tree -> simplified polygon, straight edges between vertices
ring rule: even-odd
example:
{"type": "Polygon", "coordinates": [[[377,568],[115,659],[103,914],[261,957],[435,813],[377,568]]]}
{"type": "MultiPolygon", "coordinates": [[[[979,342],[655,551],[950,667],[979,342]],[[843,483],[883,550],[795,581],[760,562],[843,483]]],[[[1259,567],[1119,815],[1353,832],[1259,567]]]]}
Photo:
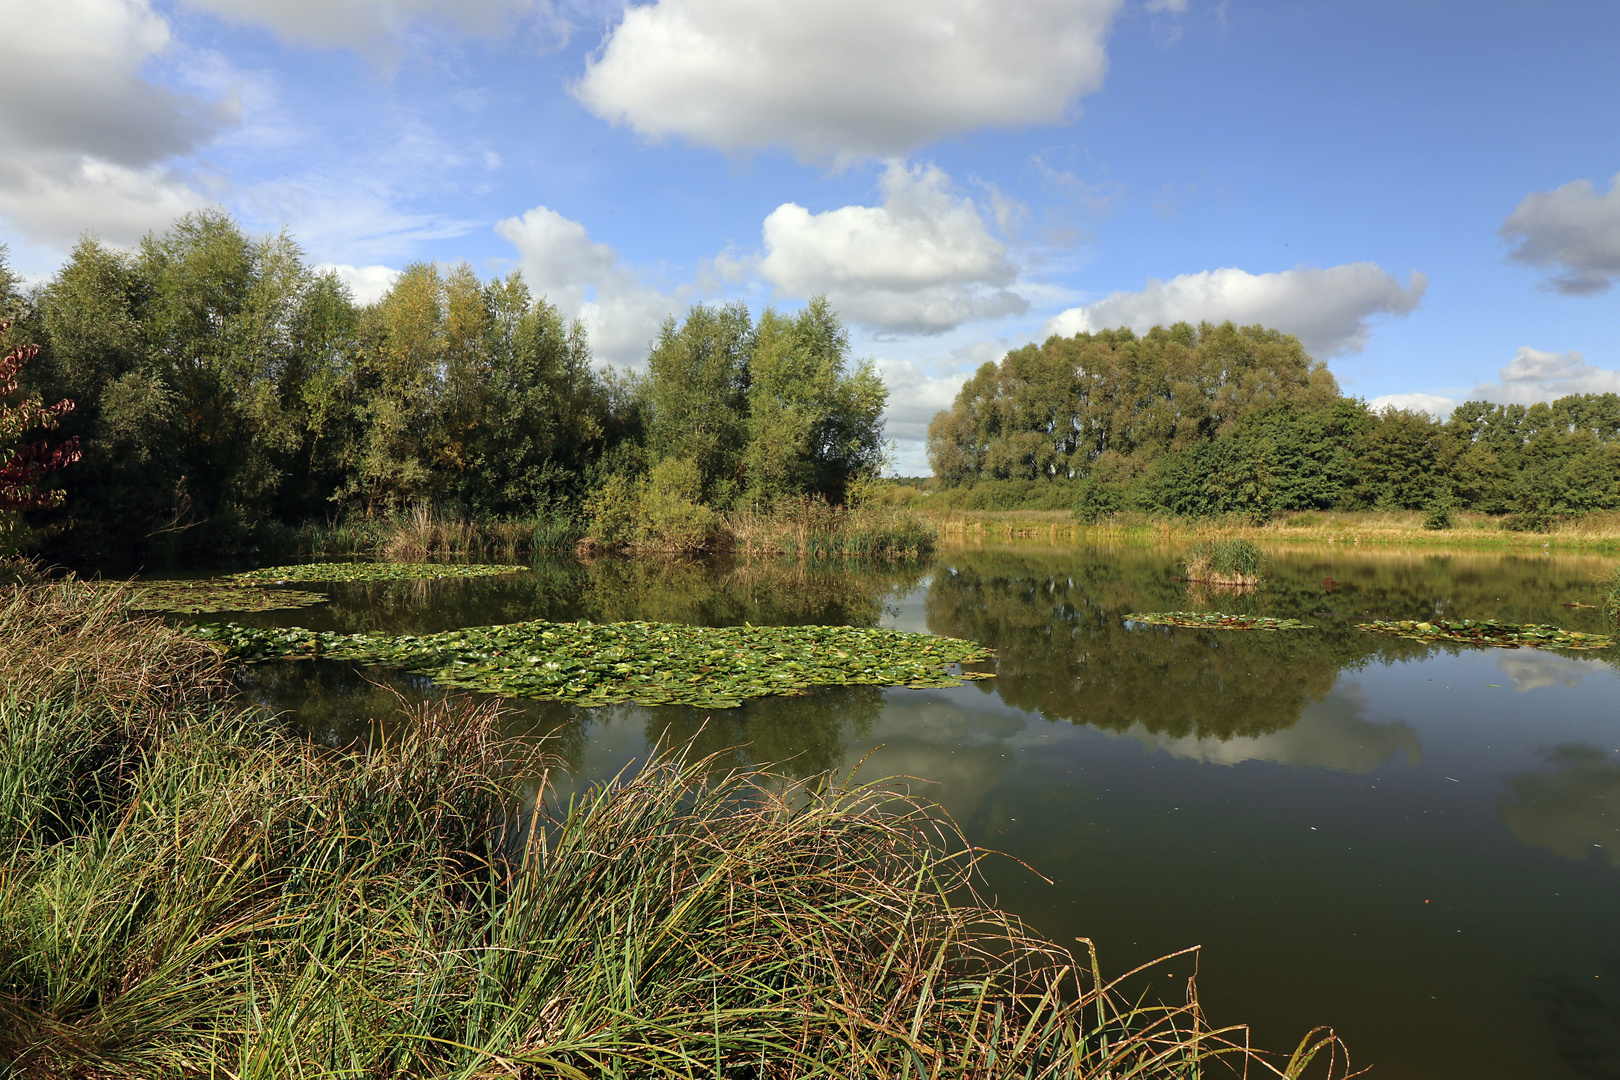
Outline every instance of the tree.
{"type": "Polygon", "coordinates": [[[655,461],[678,457],[692,462],[699,472],[703,501],[723,508],[730,505],[743,488],[743,454],[748,441],[749,359],[755,337],[750,314],[742,302],[716,308],[695,304],[681,324],[667,318],[648,360],[648,376],[644,388],[649,449],[655,461]]]}
{"type": "MultiPolygon", "coordinates": [[[[18,390],[18,373],[40,350],[32,343],[16,343],[0,359],[0,556],[14,556],[21,545],[21,512],[60,505],[62,493],[43,489],[42,484],[49,473],[80,460],[78,440],[74,437],[53,446],[46,440],[18,443],[30,431],[56,429],[61,417],[75,408],[72,401],[64,399],[48,407],[38,397],[25,397],[14,403],[6,403],[18,390]]],[[[0,317],[0,339],[9,333],[15,321],[0,317]]]]}

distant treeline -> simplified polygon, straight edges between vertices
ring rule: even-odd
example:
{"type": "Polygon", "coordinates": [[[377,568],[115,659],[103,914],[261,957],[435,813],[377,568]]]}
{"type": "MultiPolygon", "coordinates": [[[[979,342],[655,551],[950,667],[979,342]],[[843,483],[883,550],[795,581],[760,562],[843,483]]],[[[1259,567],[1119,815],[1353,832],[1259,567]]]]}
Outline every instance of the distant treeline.
{"type": "Polygon", "coordinates": [[[672,460],[694,496],[716,509],[768,505],[784,496],[842,497],[845,485],[879,466],[885,387],[869,363],[851,364],[847,333],[822,299],[789,316],[767,309],[756,321],[743,304],[692,308],[684,321],[667,320],[639,376],[594,367],[586,331],[529,290],[518,274],[483,282],[469,266],[409,265],[382,299],[360,306],[335,274],[315,271],[289,236],[252,239],[224,214],[199,212],[127,252],[85,238],[59,273],[40,287],[21,291],[0,250],[0,313],[21,316],[6,342],[35,341],[42,350],[22,374],[21,394],[77,403],[54,435],[79,438],[84,459],[51,475],[67,496],[60,508],[32,514],[66,552],[138,554],[156,545],[190,551],[242,550],[270,523],[298,522],[428,503],[468,517],[574,515],[613,477],[632,483],[672,460]]]}
{"type": "Polygon", "coordinates": [[[1455,508],[1514,515],[1531,528],[1555,517],[1620,507],[1620,394],[1576,395],[1530,406],[1467,402],[1442,423],[1421,412],[1391,409],[1374,412],[1361,400],[1342,396],[1332,375],[1291,336],[1261,327],[1180,323],[1138,336],[1126,329],[1057,338],[1009,352],[999,364],[985,364],[963,387],[950,410],[938,413],[929,428],[928,453],[939,481],[955,504],[985,509],[1073,507],[1092,520],[1121,510],[1199,516],[1239,513],[1258,518],[1298,510],[1455,508]]]}

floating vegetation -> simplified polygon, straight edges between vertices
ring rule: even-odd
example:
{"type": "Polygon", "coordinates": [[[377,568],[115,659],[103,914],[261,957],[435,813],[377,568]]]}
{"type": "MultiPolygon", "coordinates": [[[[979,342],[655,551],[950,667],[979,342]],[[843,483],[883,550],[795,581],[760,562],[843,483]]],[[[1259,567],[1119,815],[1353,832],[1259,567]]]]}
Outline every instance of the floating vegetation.
{"type": "Polygon", "coordinates": [[[524,571],[527,567],[515,565],[336,562],[270,567],[230,575],[230,580],[241,582],[272,583],[295,582],[357,582],[411,580],[438,578],[499,576],[524,571]]]}
{"type": "Polygon", "coordinates": [[[1125,621],[1156,625],[1195,628],[1231,630],[1266,630],[1271,631],[1315,628],[1310,624],[1288,618],[1281,619],[1261,616],[1231,615],[1220,613],[1167,612],[1163,613],[1132,613],[1125,616],[1125,621]]]}
{"type": "Polygon", "coordinates": [[[1568,631],[1552,625],[1516,624],[1495,621],[1453,620],[1436,619],[1432,621],[1376,621],[1357,624],[1359,629],[1427,642],[1449,642],[1509,649],[1522,647],[1579,650],[1596,650],[1608,648],[1615,643],[1610,635],[1568,631]]]}
{"type": "Polygon", "coordinates": [[[605,624],[533,622],[463,629],[425,636],[318,632],[300,628],[254,628],[231,622],[196,627],[196,634],[223,647],[229,657],[251,662],[271,659],[317,657],[394,666],[427,675],[441,685],[515,697],[555,699],[590,706],[630,701],[646,705],[685,705],[708,708],[736,707],[749,698],[800,694],[820,685],[947,687],[991,675],[962,671],[956,665],[990,658],[992,651],[974,642],[885,629],[826,626],[708,628],[666,623],[629,622],[605,624]]]}
{"type": "Polygon", "coordinates": [[[97,583],[98,588],[124,590],[123,602],[128,609],[136,611],[194,614],[229,612],[257,612],[302,608],[326,602],[328,598],[322,594],[301,590],[260,588],[220,579],[198,579],[193,580],[143,581],[105,581],[97,583]]]}

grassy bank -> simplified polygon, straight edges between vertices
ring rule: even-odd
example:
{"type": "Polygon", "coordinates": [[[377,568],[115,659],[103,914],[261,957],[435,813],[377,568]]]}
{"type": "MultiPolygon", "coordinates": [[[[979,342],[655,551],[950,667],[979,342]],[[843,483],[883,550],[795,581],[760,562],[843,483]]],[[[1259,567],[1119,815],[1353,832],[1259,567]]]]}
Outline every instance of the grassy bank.
{"type": "MultiPolygon", "coordinates": [[[[971,897],[977,853],[940,817],[882,787],[713,769],[675,754],[562,802],[553,792],[541,746],[502,739],[492,704],[453,701],[417,708],[395,738],[343,753],[316,750],[262,717],[233,708],[218,655],[158,621],[127,622],[116,593],[66,583],[0,589],[0,845],[0,1053],[16,1076],[66,1077],[501,1076],[1193,1077],[1200,1061],[1244,1042],[1242,1030],[1210,1030],[1195,1002],[1133,1007],[1087,953],[1078,959],[971,897]]],[[[1301,1074],[1304,1051],[1280,1071],[1301,1074]]]]}
{"type": "Polygon", "coordinates": [[[473,520],[440,512],[424,505],[406,511],[370,516],[355,516],[332,522],[314,522],[295,527],[276,525],[265,529],[260,539],[261,552],[276,558],[325,557],[371,558],[397,562],[419,562],[435,559],[462,559],[509,563],[540,553],[572,550],[585,531],[569,516],[538,516],[533,518],[473,520]]]}
{"type": "Polygon", "coordinates": [[[1503,529],[1499,518],[1468,512],[1453,512],[1450,529],[1424,528],[1424,511],[1300,513],[1261,524],[1240,517],[1221,519],[1175,518],[1123,513],[1094,524],[1081,523],[1066,511],[919,511],[937,527],[941,545],[1019,540],[1071,543],[1115,542],[1184,543],[1215,537],[1246,539],[1262,546],[1281,544],[1341,544],[1442,549],[1541,550],[1620,552],[1620,513],[1594,513],[1577,520],[1553,522],[1547,532],[1519,532],[1503,529]]]}

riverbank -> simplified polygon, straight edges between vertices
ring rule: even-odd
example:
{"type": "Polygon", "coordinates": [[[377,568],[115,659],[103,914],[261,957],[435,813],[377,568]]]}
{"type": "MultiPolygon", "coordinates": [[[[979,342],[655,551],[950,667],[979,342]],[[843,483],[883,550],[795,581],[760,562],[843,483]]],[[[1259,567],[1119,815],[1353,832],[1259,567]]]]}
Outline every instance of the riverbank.
{"type": "Polygon", "coordinates": [[[0,589],[0,833],[0,1052],[18,1076],[122,1077],[230,1075],[597,1076],[1179,1076],[1245,1042],[1241,1029],[1210,1030],[1193,999],[1167,1006],[1132,1005],[1119,984],[1101,982],[1094,953],[1076,957],[972,896],[979,853],[939,816],[883,786],[748,770],[716,773],[679,753],[563,800],[552,786],[545,743],[503,738],[499,709],[487,699],[445,699],[409,710],[391,737],[338,752],[312,746],[273,720],[237,706],[220,655],[163,621],[127,619],[116,590],[25,582],[0,589]]]}
{"type": "Polygon", "coordinates": [[[1425,529],[1423,511],[1298,513],[1258,525],[1244,518],[1216,519],[1173,518],[1135,514],[1119,514],[1093,525],[1077,521],[1069,511],[917,511],[937,528],[941,546],[1020,540],[1075,544],[1100,543],[1149,543],[1182,544],[1215,537],[1245,539],[1263,546],[1305,544],[1488,550],[1550,550],[1620,554],[1620,513],[1593,513],[1578,520],[1553,522],[1547,532],[1519,532],[1502,529],[1499,518],[1467,512],[1454,512],[1451,528],[1425,529]]]}

